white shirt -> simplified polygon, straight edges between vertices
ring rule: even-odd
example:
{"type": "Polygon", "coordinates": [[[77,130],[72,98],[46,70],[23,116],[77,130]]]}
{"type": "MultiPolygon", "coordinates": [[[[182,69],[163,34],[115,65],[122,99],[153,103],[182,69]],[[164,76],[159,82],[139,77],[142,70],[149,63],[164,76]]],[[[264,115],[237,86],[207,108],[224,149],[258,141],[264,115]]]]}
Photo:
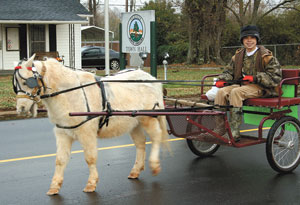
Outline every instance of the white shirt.
{"type": "Polygon", "coordinates": [[[246,51],[247,56],[252,56],[258,49],[257,45],[256,47],[253,51],[249,52],[246,51]]]}

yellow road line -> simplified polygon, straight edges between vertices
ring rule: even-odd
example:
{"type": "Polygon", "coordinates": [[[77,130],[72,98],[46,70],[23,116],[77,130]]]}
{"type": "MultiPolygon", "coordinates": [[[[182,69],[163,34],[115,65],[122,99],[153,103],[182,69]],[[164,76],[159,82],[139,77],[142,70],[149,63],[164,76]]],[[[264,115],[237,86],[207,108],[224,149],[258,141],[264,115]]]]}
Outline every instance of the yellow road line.
{"type": "MultiPolygon", "coordinates": [[[[56,154],[48,154],[44,155],[30,156],[28,157],[16,158],[4,160],[0,160],[0,163],[10,162],[19,161],[27,160],[32,159],[37,159],[41,158],[52,157],[56,156],[56,154]]],[[[104,150],[115,149],[119,148],[132,147],[135,145],[133,144],[127,144],[125,145],[121,145],[106,147],[98,148],[99,151],[104,150]]],[[[182,140],[185,138],[178,138],[174,139],[170,139],[168,140],[169,142],[182,140]]],[[[76,151],[72,151],[71,154],[83,153],[83,150],[78,150],[76,151]]],[[[150,144],[153,142],[146,142],[146,144],[150,144]]]]}
{"type": "MultiPolygon", "coordinates": [[[[44,158],[51,157],[55,157],[56,155],[55,153],[53,154],[39,155],[35,156],[23,157],[19,158],[15,158],[4,160],[0,160],[0,163],[12,162],[16,161],[20,161],[34,159],[44,158]]],[[[135,145],[133,144],[124,144],[126,145],[121,145],[113,146],[98,148],[99,151],[104,150],[117,149],[119,148],[132,147],[135,145]]],[[[170,142],[184,140],[184,138],[177,138],[173,139],[169,139],[168,141],[170,142]]],[[[256,131],[258,130],[257,128],[255,129],[241,130],[241,132],[247,132],[256,131]]],[[[78,150],[76,151],[72,151],[71,154],[83,153],[83,150],[78,150]]],[[[153,142],[146,142],[146,144],[150,144],[153,142]]],[[[265,129],[270,129],[268,128],[262,128],[265,129]]]]}
{"type": "MultiPolygon", "coordinates": [[[[256,131],[259,129],[257,128],[254,129],[242,130],[239,132],[247,132],[256,131]]],[[[262,130],[267,130],[271,128],[269,127],[264,127],[266,128],[262,128],[262,130]]]]}

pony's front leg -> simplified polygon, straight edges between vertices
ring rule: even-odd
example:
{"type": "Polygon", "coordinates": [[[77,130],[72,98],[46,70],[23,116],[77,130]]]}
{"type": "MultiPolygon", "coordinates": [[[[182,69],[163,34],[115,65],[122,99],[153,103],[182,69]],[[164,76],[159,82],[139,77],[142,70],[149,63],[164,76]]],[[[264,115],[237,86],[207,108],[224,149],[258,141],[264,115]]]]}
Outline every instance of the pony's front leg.
{"type": "Polygon", "coordinates": [[[49,191],[46,193],[49,195],[53,195],[58,194],[63,182],[63,179],[64,171],[69,160],[71,151],[71,147],[73,142],[73,139],[69,136],[65,134],[62,130],[55,128],[56,140],[57,151],[56,158],[56,164],[54,176],[53,176],[49,191]]]}
{"type": "Polygon", "coordinates": [[[151,150],[149,158],[149,165],[152,171],[152,175],[158,175],[161,170],[159,157],[160,149],[160,144],[162,140],[162,131],[161,129],[158,121],[157,118],[151,117],[145,117],[142,121],[143,126],[149,135],[152,142],[151,150]]]}
{"type": "Polygon", "coordinates": [[[94,192],[96,188],[98,180],[99,180],[98,175],[97,167],[96,166],[98,153],[97,150],[97,139],[96,134],[89,133],[92,131],[90,130],[84,129],[79,132],[83,133],[79,136],[79,141],[81,144],[84,150],[84,156],[89,168],[89,176],[87,184],[83,191],[86,192],[94,192]]]}
{"type": "Polygon", "coordinates": [[[140,171],[143,171],[144,169],[145,157],[145,148],[146,136],[145,136],[142,128],[140,127],[142,126],[137,126],[139,127],[134,128],[132,132],[131,133],[131,137],[136,147],[136,158],[135,163],[128,177],[130,179],[135,179],[139,177],[140,171]]]}

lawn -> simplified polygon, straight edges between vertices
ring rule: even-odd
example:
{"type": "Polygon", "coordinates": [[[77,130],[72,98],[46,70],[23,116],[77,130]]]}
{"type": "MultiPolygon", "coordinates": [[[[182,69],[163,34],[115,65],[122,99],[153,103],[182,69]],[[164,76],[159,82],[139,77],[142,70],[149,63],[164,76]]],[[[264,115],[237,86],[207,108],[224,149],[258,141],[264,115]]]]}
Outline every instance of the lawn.
{"type": "Polygon", "coordinates": [[[15,96],[16,96],[13,90],[12,83],[12,76],[0,76],[0,110],[11,110],[15,109],[15,104],[16,100],[15,96]]]}
{"type": "MultiPolygon", "coordinates": [[[[203,76],[210,74],[214,74],[219,73],[223,70],[219,69],[206,69],[197,67],[177,66],[168,66],[167,79],[170,80],[201,80],[203,76]]],[[[12,85],[12,76],[0,76],[0,110],[15,110],[15,104],[16,100],[12,85]]],[[[168,85],[164,85],[168,92],[167,96],[172,97],[180,98],[193,96],[195,97],[200,96],[200,87],[198,86],[168,85]]],[[[164,79],[164,71],[163,67],[159,66],[158,69],[158,79],[164,79]]],[[[97,71],[97,75],[103,76],[105,73],[102,69],[101,71],[97,71]]],[[[300,68],[295,66],[293,67],[289,66],[288,69],[295,68],[300,68]]],[[[151,70],[148,68],[144,69],[148,72],[151,70]]]]}

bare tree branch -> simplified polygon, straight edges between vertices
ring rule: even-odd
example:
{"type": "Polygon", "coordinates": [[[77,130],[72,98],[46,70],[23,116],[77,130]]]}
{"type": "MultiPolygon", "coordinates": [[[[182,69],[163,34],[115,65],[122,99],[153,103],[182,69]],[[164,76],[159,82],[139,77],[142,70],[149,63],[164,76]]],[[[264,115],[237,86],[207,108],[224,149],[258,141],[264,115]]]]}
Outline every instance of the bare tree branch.
{"type": "Polygon", "coordinates": [[[300,12],[300,9],[299,9],[295,7],[281,7],[279,8],[284,9],[289,10],[287,9],[294,10],[300,12]]]}
{"type": "Polygon", "coordinates": [[[259,21],[267,15],[275,10],[288,3],[291,3],[296,1],[298,0],[284,0],[284,1],[276,5],[269,10],[263,14],[261,14],[263,15],[259,17],[257,21],[259,21]]]}
{"type": "Polygon", "coordinates": [[[258,22],[267,15],[274,11],[274,10],[284,8],[294,9],[298,11],[299,11],[299,8],[286,5],[293,5],[293,3],[296,3],[300,1],[300,0],[282,0],[278,3],[274,5],[274,1],[267,0],[263,1],[270,6],[272,2],[273,3],[272,7],[264,13],[263,14],[259,14],[259,10],[262,0],[246,0],[248,1],[242,0],[232,0],[230,6],[229,4],[224,7],[229,10],[235,17],[240,26],[242,26],[247,23],[255,24],[258,22]],[[247,11],[249,11],[250,15],[250,19],[245,17],[247,17],[247,11]],[[252,6],[252,1],[253,3],[253,8],[251,8],[252,6]],[[238,11],[236,11],[236,8],[238,8],[238,11]]]}
{"type": "Polygon", "coordinates": [[[225,8],[229,10],[231,13],[232,11],[232,13],[236,18],[240,26],[241,25],[244,23],[242,23],[240,17],[239,19],[239,14],[232,9],[232,8],[227,5],[225,5],[225,8]]]}
{"type": "Polygon", "coordinates": [[[259,6],[261,2],[261,0],[254,0],[254,4],[251,18],[251,22],[249,23],[253,24],[256,24],[258,12],[259,6]]]}
{"type": "Polygon", "coordinates": [[[244,16],[245,15],[248,7],[249,7],[250,4],[251,6],[251,0],[249,0],[246,5],[243,11],[244,16]]]}

